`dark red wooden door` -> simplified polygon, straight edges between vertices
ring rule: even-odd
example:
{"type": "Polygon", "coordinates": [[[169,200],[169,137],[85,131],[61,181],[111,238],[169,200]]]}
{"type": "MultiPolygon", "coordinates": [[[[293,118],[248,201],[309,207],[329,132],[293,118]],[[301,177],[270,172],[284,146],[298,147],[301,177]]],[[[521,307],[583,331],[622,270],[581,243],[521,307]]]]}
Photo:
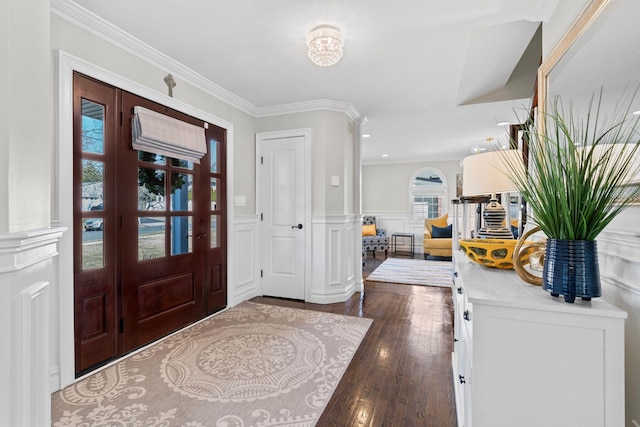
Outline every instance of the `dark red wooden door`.
{"type": "Polygon", "coordinates": [[[76,241],[76,370],[79,374],[149,343],[226,306],[226,131],[143,98],[78,75],[77,102],[79,115],[74,116],[76,126],[74,167],[78,169],[74,183],[75,219],[76,241]],[[208,152],[198,164],[153,153],[134,150],[131,143],[131,120],[135,106],[141,106],[194,125],[206,127],[208,152]],[[109,132],[103,131],[102,153],[87,152],[89,127],[109,128],[109,132]],[[98,258],[103,263],[88,269],[81,267],[88,262],[87,238],[102,238],[99,245],[91,240],[91,247],[101,247],[100,257],[93,256],[89,261],[96,263],[98,258]],[[87,179],[79,177],[89,175],[91,185],[97,188],[93,181],[100,181],[99,201],[88,203],[87,179]],[[83,104],[87,115],[99,115],[99,106],[103,106],[105,119],[101,127],[81,114],[83,104]],[[97,91],[104,98],[90,97],[97,106],[82,100],[91,90],[97,91]]]}
{"type": "Polygon", "coordinates": [[[74,304],[76,373],[81,373],[87,369],[117,356],[118,352],[116,337],[117,331],[117,297],[116,286],[117,262],[115,254],[116,226],[115,173],[114,165],[116,140],[119,130],[117,124],[118,106],[118,92],[113,88],[79,75],[74,75],[74,186],[73,190],[74,234],[74,304]]]}

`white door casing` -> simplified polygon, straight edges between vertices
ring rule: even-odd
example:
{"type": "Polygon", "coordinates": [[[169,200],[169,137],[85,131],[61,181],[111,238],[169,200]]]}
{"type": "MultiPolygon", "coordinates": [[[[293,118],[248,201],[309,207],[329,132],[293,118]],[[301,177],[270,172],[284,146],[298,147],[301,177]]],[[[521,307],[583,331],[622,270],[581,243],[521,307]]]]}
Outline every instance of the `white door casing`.
{"type": "Polygon", "coordinates": [[[257,136],[257,153],[261,160],[259,169],[256,174],[261,201],[257,205],[262,215],[262,295],[306,300],[306,280],[309,264],[307,260],[310,223],[308,219],[309,197],[307,154],[309,137],[307,132],[291,131],[292,132],[262,133],[257,136]]]}

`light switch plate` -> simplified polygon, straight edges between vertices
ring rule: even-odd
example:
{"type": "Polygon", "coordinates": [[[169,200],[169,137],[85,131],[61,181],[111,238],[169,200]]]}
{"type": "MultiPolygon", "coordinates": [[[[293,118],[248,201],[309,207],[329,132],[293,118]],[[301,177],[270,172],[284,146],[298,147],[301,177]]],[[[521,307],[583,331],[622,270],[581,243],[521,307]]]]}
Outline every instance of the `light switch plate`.
{"type": "Polygon", "coordinates": [[[335,187],[340,186],[340,177],[338,176],[332,176],[331,179],[331,185],[335,187]]]}

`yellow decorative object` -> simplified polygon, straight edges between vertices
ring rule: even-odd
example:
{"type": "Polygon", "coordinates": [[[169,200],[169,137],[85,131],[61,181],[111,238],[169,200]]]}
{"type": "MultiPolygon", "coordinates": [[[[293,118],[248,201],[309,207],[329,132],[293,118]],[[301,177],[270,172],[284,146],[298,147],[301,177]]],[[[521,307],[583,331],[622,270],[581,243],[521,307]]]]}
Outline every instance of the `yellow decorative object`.
{"type": "Polygon", "coordinates": [[[362,235],[363,237],[368,236],[376,236],[376,225],[374,224],[370,224],[368,225],[363,225],[362,228],[362,235]]]}
{"type": "MultiPolygon", "coordinates": [[[[459,242],[461,248],[468,258],[477,263],[484,266],[503,269],[514,269],[513,257],[514,249],[519,240],[515,239],[461,239],[459,242]]],[[[534,252],[534,247],[529,250],[520,251],[520,256],[528,259],[529,255],[534,252]]]]}
{"type": "Polygon", "coordinates": [[[522,255],[518,259],[514,259],[514,267],[518,276],[526,282],[538,286],[542,286],[542,277],[534,274],[533,271],[542,272],[544,264],[544,258],[546,250],[546,240],[542,240],[533,242],[525,240],[531,235],[542,230],[539,226],[530,230],[524,234],[513,251],[522,255]],[[524,268],[529,263],[529,269],[524,268]]]}

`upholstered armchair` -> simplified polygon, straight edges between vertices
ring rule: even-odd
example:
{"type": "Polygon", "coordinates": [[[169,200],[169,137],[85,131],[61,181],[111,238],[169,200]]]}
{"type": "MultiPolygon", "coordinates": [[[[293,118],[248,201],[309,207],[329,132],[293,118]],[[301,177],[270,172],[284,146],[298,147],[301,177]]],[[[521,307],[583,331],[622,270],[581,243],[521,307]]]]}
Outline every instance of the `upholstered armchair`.
{"type": "Polygon", "coordinates": [[[425,219],[424,224],[424,237],[423,241],[424,259],[426,260],[429,255],[433,256],[452,257],[452,243],[451,226],[447,224],[448,220],[448,214],[445,214],[439,218],[425,219]]]}
{"type": "Polygon", "coordinates": [[[386,235],[386,230],[377,228],[375,216],[363,216],[363,222],[362,245],[364,251],[370,251],[375,259],[375,250],[384,250],[386,259],[390,245],[389,239],[386,235]]]}

